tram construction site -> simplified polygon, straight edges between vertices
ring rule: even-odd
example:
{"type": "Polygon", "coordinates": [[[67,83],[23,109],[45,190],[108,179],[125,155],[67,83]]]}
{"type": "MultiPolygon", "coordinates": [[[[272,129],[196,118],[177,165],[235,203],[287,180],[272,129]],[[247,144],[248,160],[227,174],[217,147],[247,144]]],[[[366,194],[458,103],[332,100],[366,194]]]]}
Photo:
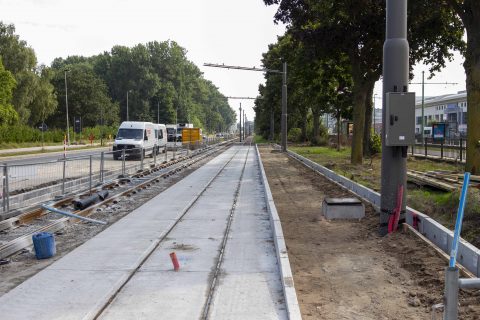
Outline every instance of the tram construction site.
{"type": "MultiPolygon", "coordinates": [[[[243,144],[229,142],[137,172],[81,193],[86,197],[98,190],[109,190],[109,197],[83,210],[75,210],[71,197],[47,205],[106,223],[102,224],[64,217],[39,208],[14,218],[1,234],[4,265],[0,265],[0,315],[6,319],[302,319],[424,319],[441,318],[446,260],[441,250],[410,227],[384,237],[378,236],[378,213],[375,206],[290,155],[268,145],[257,147],[248,141],[243,144]],[[324,198],[346,198],[359,197],[365,208],[365,217],[359,220],[328,220],[321,214],[324,198]],[[30,236],[44,227],[55,235],[57,254],[50,259],[36,260],[30,243],[17,239],[30,236]]],[[[480,294],[478,290],[466,289],[460,291],[459,319],[478,319],[480,312],[480,294]]],[[[464,277],[475,276],[466,268],[462,268],[464,277]]]]}

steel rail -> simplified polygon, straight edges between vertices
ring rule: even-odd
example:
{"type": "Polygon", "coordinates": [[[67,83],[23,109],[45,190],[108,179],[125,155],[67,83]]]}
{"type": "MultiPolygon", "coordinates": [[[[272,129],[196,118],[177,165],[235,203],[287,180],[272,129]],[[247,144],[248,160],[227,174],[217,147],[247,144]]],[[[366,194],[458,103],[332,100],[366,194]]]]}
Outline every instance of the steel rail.
{"type": "Polygon", "coordinates": [[[179,216],[166,232],[151,245],[148,252],[142,259],[136,268],[133,269],[125,280],[118,288],[109,298],[98,310],[93,317],[94,320],[98,319],[118,295],[122,290],[129,282],[138,271],[158,248],[161,244],[175,228],[178,224],[180,222],[210,186],[219,176],[235,157],[240,150],[238,150],[215,174],[202,188],[202,190],[198,193],[192,199],[181,212],[179,216]]]}
{"type": "MultiPolygon", "coordinates": [[[[175,167],[152,178],[114,195],[83,210],[75,212],[75,214],[85,217],[89,216],[94,209],[109,203],[120,197],[133,193],[134,193],[160,181],[160,178],[165,178],[172,175],[193,164],[215,153],[229,145],[228,143],[209,150],[205,153],[200,153],[192,154],[190,158],[192,160],[185,163],[181,163],[184,159],[177,159],[173,161],[173,164],[181,164],[175,167]]],[[[38,232],[49,232],[53,233],[64,228],[69,223],[78,219],[73,218],[61,218],[47,225],[41,227],[35,230],[10,241],[0,246],[0,259],[4,259],[21,250],[31,245],[32,245],[32,236],[38,232]]],[[[144,172],[140,172],[137,177],[144,177],[144,172]]],[[[70,198],[59,201],[64,203],[69,200],[74,200],[70,198]]],[[[43,214],[46,212],[43,209],[43,214]]]]}
{"type": "Polygon", "coordinates": [[[210,307],[212,302],[218,280],[218,276],[220,275],[220,269],[222,265],[225,252],[226,245],[228,240],[228,236],[230,232],[234,214],[236,210],[236,207],[245,170],[248,157],[250,151],[250,147],[249,145],[247,152],[241,173],[241,174],[234,193],[234,198],[233,202],[228,219],[227,225],[225,229],[219,254],[217,258],[217,262],[215,266],[215,269],[210,286],[206,301],[205,302],[202,315],[202,319],[207,320],[209,316],[210,307]]]}

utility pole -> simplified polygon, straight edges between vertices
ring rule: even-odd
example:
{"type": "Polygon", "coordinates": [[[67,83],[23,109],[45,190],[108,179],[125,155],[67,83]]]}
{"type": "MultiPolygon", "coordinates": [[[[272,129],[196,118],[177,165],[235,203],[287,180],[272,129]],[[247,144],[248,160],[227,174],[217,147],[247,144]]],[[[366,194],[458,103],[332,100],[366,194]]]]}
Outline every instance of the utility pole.
{"type": "Polygon", "coordinates": [[[159,101],[157,101],[157,123],[159,124],[160,123],[159,120],[159,101]]]}
{"type": "Polygon", "coordinates": [[[127,90],[127,94],[126,107],[126,111],[127,115],[126,116],[126,120],[129,121],[129,90],[127,90]]]}
{"type": "Polygon", "coordinates": [[[244,107],[243,114],[243,126],[244,130],[243,131],[243,139],[245,142],[246,138],[246,120],[245,109],[244,107]]]}
{"type": "Polygon", "coordinates": [[[69,121],[68,106],[68,97],[67,78],[67,72],[71,71],[69,69],[65,69],[64,71],[65,79],[65,90],[66,108],[66,120],[67,136],[67,140],[69,146],[70,144],[69,125],[69,121]]]}
{"type": "Polygon", "coordinates": [[[287,87],[287,63],[283,61],[283,71],[281,70],[270,69],[264,68],[233,66],[222,64],[218,64],[204,63],[204,66],[211,67],[215,67],[219,68],[240,70],[255,71],[270,73],[282,74],[282,119],[281,117],[282,130],[281,137],[282,151],[286,153],[287,147],[287,87]]]}
{"type": "Polygon", "coordinates": [[[240,102],[239,113],[239,118],[240,116],[239,123],[239,132],[240,130],[239,134],[240,142],[242,142],[242,109],[241,104],[240,102]]]}
{"type": "Polygon", "coordinates": [[[287,124],[287,63],[285,62],[283,63],[282,82],[282,121],[281,125],[282,131],[282,137],[281,141],[282,145],[282,151],[285,152],[287,151],[287,129],[288,131],[287,124]]]}
{"type": "MultiPolygon", "coordinates": [[[[399,145],[387,146],[387,142],[386,129],[389,124],[391,129],[396,117],[392,114],[387,115],[387,108],[388,102],[386,97],[392,93],[399,92],[407,93],[409,78],[409,45],[407,39],[407,0],[386,0],[386,37],[383,54],[383,93],[382,124],[382,151],[381,174],[381,184],[380,225],[379,232],[382,237],[389,232],[389,223],[396,211],[397,205],[397,198],[402,198],[400,206],[400,220],[404,219],[406,204],[406,172],[407,146],[399,145]],[[399,196],[403,191],[403,197],[399,196]]],[[[410,106],[406,105],[403,108],[404,112],[410,106]]],[[[410,120],[413,124],[414,119],[408,119],[404,121],[410,120]]],[[[403,121],[401,114],[398,119],[403,121]]]]}

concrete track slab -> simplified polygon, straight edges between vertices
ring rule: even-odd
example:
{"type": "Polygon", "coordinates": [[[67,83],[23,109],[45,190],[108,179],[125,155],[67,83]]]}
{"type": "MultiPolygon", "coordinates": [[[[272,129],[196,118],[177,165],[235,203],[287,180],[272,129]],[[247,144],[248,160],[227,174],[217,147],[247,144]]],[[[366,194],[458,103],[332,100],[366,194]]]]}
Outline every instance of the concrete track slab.
{"type": "Polygon", "coordinates": [[[0,315],[8,315],[7,319],[93,319],[107,302],[114,297],[100,315],[99,319],[199,319],[206,304],[238,184],[241,178],[244,164],[247,159],[242,181],[219,275],[214,295],[210,305],[210,317],[216,319],[287,319],[272,230],[266,209],[257,160],[253,149],[247,154],[247,147],[236,146],[230,149],[110,227],[100,234],[0,298],[0,315]],[[195,203],[191,202],[235,153],[234,158],[198,199],[195,203]],[[169,254],[176,251],[181,267],[178,272],[173,272],[169,254]],[[181,215],[188,208],[188,213],[177,223],[181,215]],[[24,301],[35,301],[26,307],[24,301]]]}
{"type": "Polygon", "coordinates": [[[26,281],[0,298],[0,315],[6,319],[66,319],[61,308],[55,308],[55,306],[67,306],[76,304],[76,301],[85,301],[81,306],[68,308],[68,317],[72,319],[88,319],[100,303],[105,303],[106,297],[110,297],[120,286],[130,273],[129,269],[144,258],[151,248],[153,241],[158,241],[180,215],[182,210],[188,206],[192,200],[199,192],[227,162],[238,150],[229,149],[196,171],[128,215],[98,235],[53,264],[49,267],[26,281]],[[127,270],[117,272],[112,271],[112,264],[100,265],[97,261],[105,261],[105,256],[120,263],[119,267],[127,270]],[[25,301],[38,301],[38,304],[25,306],[25,301]],[[93,249],[89,254],[85,254],[86,248],[93,249]],[[82,278],[81,287],[77,286],[82,278]],[[99,249],[93,251],[94,246],[99,249]]]}
{"type": "Polygon", "coordinates": [[[213,303],[214,307],[209,318],[221,320],[226,319],[236,319],[263,320],[268,319],[283,320],[287,319],[283,297],[282,287],[278,279],[278,273],[240,272],[242,273],[228,273],[220,278],[221,285],[219,287],[213,303]]]}
{"type": "Polygon", "coordinates": [[[258,163],[256,157],[253,153],[249,157],[244,175],[244,180],[241,186],[236,211],[233,219],[230,236],[225,247],[225,255],[220,276],[219,283],[215,292],[210,310],[210,319],[287,319],[283,293],[275,250],[271,226],[268,222],[269,216],[265,204],[265,195],[261,188],[258,163]]]}

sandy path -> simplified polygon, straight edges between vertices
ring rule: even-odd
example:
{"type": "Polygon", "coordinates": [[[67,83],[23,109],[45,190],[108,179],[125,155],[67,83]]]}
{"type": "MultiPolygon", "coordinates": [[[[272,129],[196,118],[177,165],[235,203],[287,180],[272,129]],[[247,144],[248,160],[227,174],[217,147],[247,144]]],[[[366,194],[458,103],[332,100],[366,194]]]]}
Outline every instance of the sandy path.
{"type": "MultiPolygon", "coordinates": [[[[323,199],[327,197],[351,197],[352,195],[288,157],[269,148],[261,148],[262,159],[277,208],[280,216],[288,250],[303,319],[432,319],[431,306],[442,301],[444,270],[447,263],[430,248],[411,234],[400,233],[383,238],[377,236],[378,219],[371,205],[366,206],[366,218],[359,222],[336,221],[332,222],[318,217],[323,199]]],[[[480,291],[462,293],[461,319],[480,319],[480,291]]],[[[442,319],[440,313],[436,319],[442,319]]]]}

